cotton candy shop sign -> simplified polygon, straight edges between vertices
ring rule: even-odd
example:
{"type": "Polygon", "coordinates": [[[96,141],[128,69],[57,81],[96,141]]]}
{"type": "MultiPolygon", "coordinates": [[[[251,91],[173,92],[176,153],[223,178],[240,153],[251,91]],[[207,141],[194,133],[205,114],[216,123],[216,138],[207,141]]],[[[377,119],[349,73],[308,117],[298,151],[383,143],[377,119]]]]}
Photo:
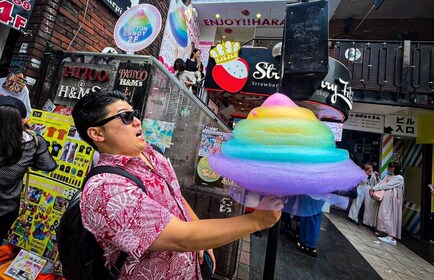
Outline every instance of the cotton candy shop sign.
{"type": "Polygon", "coordinates": [[[121,49],[125,51],[129,54],[132,54],[136,51],[142,50],[152,43],[158,35],[161,29],[162,22],[161,15],[157,8],[148,4],[141,4],[133,7],[124,12],[117,22],[114,29],[114,37],[116,45],[121,49]]]}

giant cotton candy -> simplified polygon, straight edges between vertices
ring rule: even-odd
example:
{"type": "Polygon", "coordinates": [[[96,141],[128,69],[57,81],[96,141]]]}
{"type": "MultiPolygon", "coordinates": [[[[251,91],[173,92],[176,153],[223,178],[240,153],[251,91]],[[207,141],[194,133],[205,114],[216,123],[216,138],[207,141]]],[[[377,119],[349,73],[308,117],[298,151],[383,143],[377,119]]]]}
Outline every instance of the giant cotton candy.
{"type": "Polygon", "coordinates": [[[234,138],[222,144],[222,153],[212,154],[209,159],[209,164],[215,171],[223,176],[232,180],[245,189],[264,194],[289,195],[304,194],[322,194],[340,190],[346,190],[358,184],[365,176],[364,172],[350,160],[347,151],[335,147],[334,136],[330,129],[316,118],[310,110],[298,106],[284,94],[276,93],[271,96],[259,107],[252,110],[246,119],[239,122],[233,132],[234,138]]]}

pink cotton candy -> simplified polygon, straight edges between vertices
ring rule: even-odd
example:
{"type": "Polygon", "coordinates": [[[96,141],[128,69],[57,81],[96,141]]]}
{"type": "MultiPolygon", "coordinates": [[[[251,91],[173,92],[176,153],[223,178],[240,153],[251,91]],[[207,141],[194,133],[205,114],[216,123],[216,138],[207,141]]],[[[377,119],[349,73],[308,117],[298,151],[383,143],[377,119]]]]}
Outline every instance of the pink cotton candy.
{"type": "Polygon", "coordinates": [[[279,93],[274,93],[274,94],[267,98],[261,106],[264,107],[281,106],[294,107],[298,107],[289,97],[283,94],[279,93]]]}

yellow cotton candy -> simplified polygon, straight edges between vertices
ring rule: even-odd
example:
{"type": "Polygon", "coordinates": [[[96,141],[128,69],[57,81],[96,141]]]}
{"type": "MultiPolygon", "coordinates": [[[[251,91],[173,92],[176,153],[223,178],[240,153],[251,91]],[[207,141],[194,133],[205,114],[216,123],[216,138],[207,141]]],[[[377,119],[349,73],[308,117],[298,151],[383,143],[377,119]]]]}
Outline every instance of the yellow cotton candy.
{"type": "Polygon", "coordinates": [[[291,118],[300,119],[317,120],[313,112],[305,108],[299,107],[275,106],[271,106],[269,107],[259,107],[252,110],[248,115],[247,119],[270,118],[291,118]]]}

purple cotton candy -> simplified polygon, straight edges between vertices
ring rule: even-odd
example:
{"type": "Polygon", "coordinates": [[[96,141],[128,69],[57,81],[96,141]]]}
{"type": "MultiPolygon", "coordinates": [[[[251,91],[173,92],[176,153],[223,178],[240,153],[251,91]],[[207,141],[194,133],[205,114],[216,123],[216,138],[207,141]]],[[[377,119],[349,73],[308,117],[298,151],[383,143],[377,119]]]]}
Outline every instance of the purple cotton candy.
{"type": "Polygon", "coordinates": [[[334,163],[291,163],[248,160],[227,157],[220,153],[215,154],[211,154],[209,158],[209,166],[219,174],[233,181],[245,189],[263,194],[288,196],[292,195],[307,194],[311,195],[328,193],[340,190],[347,190],[355,186],[364,179],[365,175],[364,171],[350,160],[347,160],[334,163]]]}

